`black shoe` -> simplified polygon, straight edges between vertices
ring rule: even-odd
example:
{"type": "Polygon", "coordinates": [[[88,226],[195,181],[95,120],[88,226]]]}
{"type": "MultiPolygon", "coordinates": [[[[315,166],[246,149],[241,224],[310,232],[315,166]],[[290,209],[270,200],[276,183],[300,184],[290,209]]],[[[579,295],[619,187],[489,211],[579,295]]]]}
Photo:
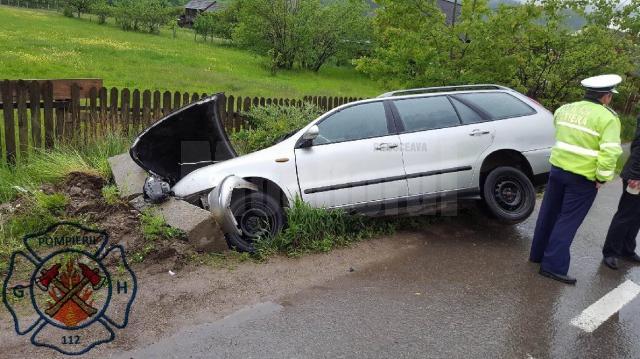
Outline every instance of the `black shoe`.
{"type": "Polygon", "coordinates": [[[635,254],[629,255],[631,256],[627,256],[621,257],[624,259],[628,261],[636,263],[640,263],[640,257],[639,255],[634,253],[635,254]]]}
{"type": "Polygon", "coordinates": [[[610,269],[617,270],[619,269],[617,257],[613,257],[609,256],[611,257],[604,257],[602,263],[606,266],[610,268],[610,269]]]}
{"type": "Polygon", "coordinates": [[[546,271],[541,268],[539,272],[540,275],[547,277],[566,284],[575,285],[577,281],[575,278],[565,275],[558,274],[547,271],[546,271]]]}

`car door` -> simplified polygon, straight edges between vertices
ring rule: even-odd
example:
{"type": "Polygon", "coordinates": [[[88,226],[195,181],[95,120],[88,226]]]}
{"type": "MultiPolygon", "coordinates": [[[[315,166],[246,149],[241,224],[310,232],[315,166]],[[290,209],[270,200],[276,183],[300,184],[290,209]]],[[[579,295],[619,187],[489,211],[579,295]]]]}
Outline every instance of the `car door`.
{"type": "Polygon", "coordinates": [[[407,196],[407,188],[399,137],[395,132],[395,126],[390,113],[382,101],[377,101],[354,105],[331,114],[317,123],[319,134],[310,147],[296,149],[295,154],[299,184],[303,199],[316,207],[338,207],[380,201],[407,196]]]}
{"type": "Polygon", "coordinates": [[[408,180],[409,195],[416,195],[465,189],[472,187],[473,167],[481,153],[491,145],[494,130],[490,122],[483,122],[464,124],[459,117],[476,117],[483,119],[480,115],[460,101],[455,102],[446,95],[417,98],[401,99],[393,101],[393,111],[398,123],[403,151],[403,157],[408,180]]]}

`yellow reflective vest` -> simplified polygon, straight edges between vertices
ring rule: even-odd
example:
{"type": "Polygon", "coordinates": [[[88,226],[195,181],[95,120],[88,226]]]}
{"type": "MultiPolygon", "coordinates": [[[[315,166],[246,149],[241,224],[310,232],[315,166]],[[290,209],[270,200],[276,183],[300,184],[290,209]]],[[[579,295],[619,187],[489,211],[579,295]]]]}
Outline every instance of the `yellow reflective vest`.
{"type": "Polygon", "coordinates": [[[596,180],[603,182],[613,179],[618,158],[622,153],[620,142],[620,121],[614,112],[601,104],[585,100],[561,106],[554,114],[554,121],[556,129],[556,143],[551,152],[550,162],[555,166],[576,174],[581,175],[591,180],[596,180]]]}

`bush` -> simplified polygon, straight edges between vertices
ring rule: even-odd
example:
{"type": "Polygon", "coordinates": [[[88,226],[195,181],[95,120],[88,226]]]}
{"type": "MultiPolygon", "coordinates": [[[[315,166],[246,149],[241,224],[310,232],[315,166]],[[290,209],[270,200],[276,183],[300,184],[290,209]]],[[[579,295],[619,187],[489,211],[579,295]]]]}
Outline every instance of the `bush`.
{"type": "Polygon", "coordinates": [[[249,128],[245,128],[231,133],[230,137],[232,142],[238,153],[243,154],[253,152],[268,147],[272,145],[285,136],[300,129],[319,116],[322,112],[318,107],[305,103],[301,107],[293,106],[282,106],[274,105],[263,107],[255,107],[245,114],[248,118],[249,128]]]}

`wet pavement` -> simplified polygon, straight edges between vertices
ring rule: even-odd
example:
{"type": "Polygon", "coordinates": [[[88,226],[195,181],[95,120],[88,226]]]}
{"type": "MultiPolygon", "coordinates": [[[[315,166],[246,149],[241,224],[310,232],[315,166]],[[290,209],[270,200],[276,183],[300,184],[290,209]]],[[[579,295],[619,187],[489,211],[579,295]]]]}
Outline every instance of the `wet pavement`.
{"type": "Polygon", "coordinates": [[[133,352],[121,353],[122,358],[162,357],[223,358],[364,358],[462,358],[640,358],[640,298],[636,297],[591,334],[571,325],[570,320],[626,280],[640,284],[640,270],[625,263],[617,273],[601,266],[601,250],[605,234],[616,207],[622,185],[617,181],[603,188],[573,244],[570,273],[579,279],[577,286],[568,286],[537,275],[538,266],[527,261],[529,248],[537,214],[518,226],[508,227],[490,224],[476,216],[458,216],[406,236],[415,248],[410,255],[361,268],[318,286],[311,287],[293,295],[245,309],[219,321],[186,328],[167,339],[133,352]]]}

